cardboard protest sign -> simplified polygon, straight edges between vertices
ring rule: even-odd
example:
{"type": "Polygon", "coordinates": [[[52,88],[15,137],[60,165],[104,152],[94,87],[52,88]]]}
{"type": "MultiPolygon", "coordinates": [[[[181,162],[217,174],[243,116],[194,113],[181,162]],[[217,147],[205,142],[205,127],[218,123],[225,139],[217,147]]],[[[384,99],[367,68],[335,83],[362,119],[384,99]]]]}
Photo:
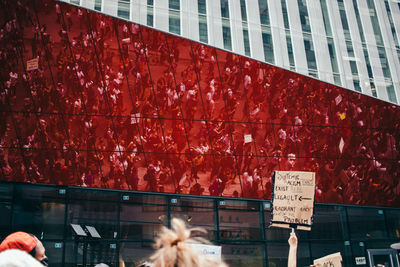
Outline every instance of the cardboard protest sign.
{"type": "Polygon", "coordinates": [[[27,71],[35,70],[38,69],[38,63],[39,57],[37,57],[33,59],[27,61],[27,71]]]}
{"type": "Polygon", "coordinates": [[[272,212],[271,226],[286,228],[295,227],[299,230],[311,230],[312,220],[314,208],[315,184],[315,173],[311,172],[285,171],[275,171],[273,178],[272,212]]]}
{"type": "Polygon", "coordinates": [[[342,257],[340,252],[336,252],[338,253],[331,254],[321,258],[317,259],[315,259],[313,263],[315,266],[322,267],[341,267],[342,265],[342,257]]]}

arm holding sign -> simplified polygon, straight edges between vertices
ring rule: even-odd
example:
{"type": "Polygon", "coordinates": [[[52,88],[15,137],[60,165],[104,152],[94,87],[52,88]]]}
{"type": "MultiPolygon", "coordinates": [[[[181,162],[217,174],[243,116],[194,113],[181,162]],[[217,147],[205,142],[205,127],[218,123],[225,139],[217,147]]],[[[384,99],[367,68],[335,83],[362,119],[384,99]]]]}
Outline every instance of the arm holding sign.
{"type": "Polygon", "coordinates": [[[296,235],[294,231],[292,231],[288,240],[289,246],[290,244],[288,259],[288,267],[296,267],[297,261],[297,250],[298,240],[296,235]]]}

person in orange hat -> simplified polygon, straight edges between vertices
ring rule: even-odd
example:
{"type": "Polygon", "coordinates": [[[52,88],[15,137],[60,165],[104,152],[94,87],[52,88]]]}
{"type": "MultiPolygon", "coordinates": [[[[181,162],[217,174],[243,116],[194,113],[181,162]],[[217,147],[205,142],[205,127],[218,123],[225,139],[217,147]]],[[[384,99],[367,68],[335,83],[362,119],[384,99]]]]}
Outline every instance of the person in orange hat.
{"type": "Polygon", "coordinates": [[[0,253],[6,250],[12,249],[16,249],[24,251],[28,253],[45,266],[48,266],[48,259],[45,253],[45,249],[41,241],[34,235],[19,231],[9,235],[4,239],[0,245],[0,253]]]}

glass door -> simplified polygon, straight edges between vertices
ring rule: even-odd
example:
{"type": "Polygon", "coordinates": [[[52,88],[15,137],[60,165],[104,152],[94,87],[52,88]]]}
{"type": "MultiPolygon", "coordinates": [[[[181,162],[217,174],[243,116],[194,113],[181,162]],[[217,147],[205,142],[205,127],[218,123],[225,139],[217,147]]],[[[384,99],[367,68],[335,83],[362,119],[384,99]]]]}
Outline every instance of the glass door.
{"type": "Polygon", "coordinates": [[[370,267],[399,267],[399,262],[396,250],[392,249],[371,249],[369,250],[368,251],[368,255],[369,259],[370,267]]]}

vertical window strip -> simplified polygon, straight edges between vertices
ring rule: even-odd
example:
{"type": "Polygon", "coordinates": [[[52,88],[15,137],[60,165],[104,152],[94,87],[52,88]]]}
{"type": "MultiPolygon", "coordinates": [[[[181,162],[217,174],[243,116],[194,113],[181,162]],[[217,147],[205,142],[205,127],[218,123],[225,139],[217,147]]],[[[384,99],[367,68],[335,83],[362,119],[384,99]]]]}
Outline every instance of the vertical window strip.
{"type": "Polygon", "coordinates": [[[201,42],[208,43],[208,30],[207,26],[206,7],[206,1],[204,0],[198,0],[198,4],[199,20],[199,39],[201,42]]]}
{"type": "Polygon", "coordinates": [[[261,26],[262,30],[262,34],[264,53],[264,57],[266,62],[274,64],[274,54],[272,38],[271,29],[269,26],[262,26],[264,25],[261,26]]]}
{"type": "Polygon", "coordinates": [[[298,4],[299,12],[302,28],[304,44],[307,61],[309,75],[318,78],[317,66],[313,43],[313,39],[311,33],[311,29],[310,25],[308,12],[305,0],[297,0],[298,4]]]}
{"type": "Polygon", "coordinates": [[[223,38],[224,48],[228,50],[232,50],[231,31],[229,16],[229,7],[228,0],[220,0],[221,9],[222,25],[223,38]]]}
{"type": "Polygon", "coordinates": [[[397,103],[396,97],[392,80],[390,68],[388,62],[386,51],[383,45],[383,40],[379,22],[377,17],[375,5],[372,0],[367,0],[367,4],[370,11],[369,13],[373,27],[374,32],[378,47],[378,51],[382,69],[384,75],[387,94],[390,101],[396,103],[397,103]]]}
{"type": "Polygon", "coordinates": [[[288,17],[288,13],[286,4],[286,0],[281,0],[282,12],[283,17],[284,21],[284,25],[285,29],[289,29],[290,27],[288,17]]]}
{"type": "Polygon", "coordinates": [[[173,33],[180,34],[180,12],[172,9],[170,9],[169,12],[169,32],[173,33]]]}
{"type": "Polygon", "coordinates": [[[251,56],[251,53],[249,41],[248,27],[247,23],[243,22],[242,24],[243,30],[243,35],[244,45],[245,55],[247,56],[251,56]]]}
{"type": "Polygon", "coordinates": [[[363,52],[365,60],[368,73],[369,81],[371,87],[372,95],[376,97],[377,96],[376,91],[375,84],[373,81],[373,75],[370,61],[367,47],[366,43],[363,29],[361,21],[360,14],[356,0],[353,0],[353,5],[356,17],[358,28],[360,33],[360,37],[362,42],[363,52]]]}
{"type": "Polygon", "coordinates": [[[305,0],[297,0],[298,4],[299,11],[302,28],[303,32],[311,33],[311,29],[310,24],[308,12],[305,0]]]}
{"type": "Polygon", "coordinates": [[[206,15],[200,14],[199,15],[199,39],[201,42],[208,43],[208,34],[207,23],[207,19],[206,15]]]}
{"type": "Polygon", "coordinates": [[[100,11],[101,11],[102,0],[95,0],[94,7],[95,10],[100,11]]]}
{"type": "Polygon", "coordinates": [[[228,0],[220,0],[221,8],[221,16],[222,18],[226,18],[229,19],[229,7],[228,0]]]}
{"type": "Polygon", "coordinates": [[[331,65],[335,84],[341,85],[340,77],[337,59],[335,46],[333,38],[331,26],[329,17],[328,8],[326,2],[326,0],[322,0],[320,1],[321,5],[322,15],[323,17],[326,35],[331,62],[331,65]],[[339,76],[339,79],[336,78],[339,76]]]}
{"type": "Polygon", "coordinates": [[[388,17],[390,24],[390,26],[393,38],[395,43],[396,49],[400,49],[399,42],[397,37],[395,28],[393,20],[391,11],[389,5],[388,0],[384,0],[385,5],[388,17]]]}
{"type": "Polygon", "coordinates": [[[292,43],[291,38],[290,30],[290,26],[288,18],[288,13],[287,9],[286,0],[281,0],[282,13],[283,17],[285,30],[287,47],[289,59],[290,69],[295,70],[295,63],[294,59],[292,43]]]}
{"type": "Polygon", "coordinates": [[[243,36],[244,46],[245,55],[247,56],[251,56],[249,40],[248,27],[247,19],[246,0],[240,0],[241,13],[242,21],[243,36]]]}
{"type": "Polygon", "coordinates": [[[206,1],[204,0],[198,0],[198,13],[204,15],[206,15],[206,1]]]}
{"type": "Polygon", "coordinates": [[[147,25],[153,27],[154,25],[154,13],[153,0],[147,0],[147,25]]]}
{"type": "Polygon", "coordinates": [[[352,43],[351,38],[349,27],[344,5],[343,0],[337,0],[343,29],[346,41],[345,41],[348,54],[348,59],[351,68],[352,74],[353,84],[356,91],[361,91],[359,82],[359,78],[358,71],[356,63],[354,56],[354,52],[352,43]]]}
{"type": "Polygon", "coordinates": [[[259,7],[260,21],[262,25],[266,25],[269,26],[270,24],[269,12],[268,8],[268,4],[267,0],[258,0],[259,7]]]}
{"type": "Polygon", "coordinates": [[[247,22],[247,17],[246,2],[245,0],[240,0],[241,12],[242,20],[243,22],[247,22]]]}
{"type": "Polygon", "coordinates": [[[122,18],[129,19],[130,15],[130,0],[118,0],[118,7],[117,16],[122,18]]]}

